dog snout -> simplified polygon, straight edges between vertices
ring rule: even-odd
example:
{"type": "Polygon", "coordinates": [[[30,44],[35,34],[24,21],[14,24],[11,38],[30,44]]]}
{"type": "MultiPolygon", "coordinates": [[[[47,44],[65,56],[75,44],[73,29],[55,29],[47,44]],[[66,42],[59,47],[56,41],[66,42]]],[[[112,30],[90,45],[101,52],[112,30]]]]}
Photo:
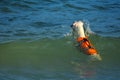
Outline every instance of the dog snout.
{"type": "Polygon", "coordinates": [[[73,24],[69,26],[71,27],[74,32],[75,30],[75,28],[73,24]]]}
{"type": "Polygon", "coordinates": [[[73,24],[69,26],[71,27],[72,28],[73,28],[73,24]]]}

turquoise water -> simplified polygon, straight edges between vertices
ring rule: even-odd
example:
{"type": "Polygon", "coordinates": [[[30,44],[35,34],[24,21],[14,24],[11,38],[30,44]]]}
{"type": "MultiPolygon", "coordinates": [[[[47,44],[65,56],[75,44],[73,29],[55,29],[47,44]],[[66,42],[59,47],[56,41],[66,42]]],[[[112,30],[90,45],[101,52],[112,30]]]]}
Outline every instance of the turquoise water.
{"type": "Polygon", "coordinates": [[[119,61],[120,53],[120,49],[119,51],[120,43],[119,45],[120,39],[118,38],[108,38],[96,36],[95,36],[90,37],[90,38],[92,42],[97,49],[100,54],[101,54],[102,60],[103,61],[89,61],[89,57],[86,55],[78,51],[73,45],[72,41],[69,40],[69,38],[56,39],[54,40],[48,39],[44,39],[30,42],[27,40],[22,40],[6,43],[0,45],[0,79],[3,80],[100,80],[102,79],[107,80],[111,80],[120,79],[119,77],[120,75],[120,71],[119,67],[120,67],[119,61]]]}
{"type": "Polygon", "coordinates": [[[0,80],[102,80],[100,79],[107,80],[119,80],[120,72],[120,58],[119,60],[120,54],[120,28],[119,23],[120,25],[120,16],[119,18],[120,10],[120,0],[114,0],[113,1],[107,0],[65,0],[67,1],[61,0],[54,1],[52,0],[1,0],[0,3],[0,60],[0,80]],[[70,31],[70,26],[74,20],[82,20],[88,23],[92,30],[98,35],[91,35],[89,38],[95,47],[102,58],[102,61],[90,61],[89,56],[84,54],[78,50],[76,48],[73,44],[72,39],[71,41],[72,36],[66,36],[70,31]]]}

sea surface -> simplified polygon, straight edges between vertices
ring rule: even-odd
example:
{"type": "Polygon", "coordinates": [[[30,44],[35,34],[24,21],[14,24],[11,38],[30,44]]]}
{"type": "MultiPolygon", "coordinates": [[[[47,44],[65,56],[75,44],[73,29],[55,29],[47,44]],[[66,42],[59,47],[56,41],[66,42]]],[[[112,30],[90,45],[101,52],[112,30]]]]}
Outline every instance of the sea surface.
{"type": "Polygon", "coordinates": [[[120,80],[120,0],[0,0],[0,80],[102,80],[120,80]],[[89,56],[84,54],[78,50],[76,48],[73,43],[72,38],[69,34],[71,29],[70,30],[70,26],[75,20],[80,20],[84,21],[88,23],[92,31],[98,35],[90,35],[89,38],[91,42],[97,50],[102,57],[102,61],[90,61],[89,56]]]}

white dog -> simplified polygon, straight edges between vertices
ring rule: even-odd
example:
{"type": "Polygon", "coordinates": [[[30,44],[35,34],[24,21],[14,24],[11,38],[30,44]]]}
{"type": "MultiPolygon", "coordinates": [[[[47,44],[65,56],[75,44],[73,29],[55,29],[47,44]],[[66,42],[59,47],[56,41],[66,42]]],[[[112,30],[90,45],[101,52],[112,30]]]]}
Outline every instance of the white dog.
{"type": "Polygon", "coordinates": [[[95,59],[102,60],[100,56],[97,52],[96,50],[92,45],[88,39],[87,35],[85,34],[84,27],[83,28],[84,23],[81,21],[75,21],[71,26],[74,39],[76,39],[76,41],[80,50],[82,50],[82,52],[86,54],[91,56],[91,58],[95,60],[95,59]]]}

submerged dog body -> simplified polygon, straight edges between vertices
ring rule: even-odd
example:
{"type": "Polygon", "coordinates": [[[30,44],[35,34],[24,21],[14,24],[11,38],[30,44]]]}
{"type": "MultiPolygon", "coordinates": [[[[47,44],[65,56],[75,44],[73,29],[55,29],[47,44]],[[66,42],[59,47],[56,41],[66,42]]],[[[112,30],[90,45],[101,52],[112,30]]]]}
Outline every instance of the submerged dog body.
{"type": "Polygon", "coordinates": [[[89,38],[85,35],[84,26],[83,28],[84,23],[81,21],[77,21],[73,23],[71,27],[72,27],[73,33],[74,38],[75,38],[79,48],[81,48],[79,49],[83,51],[82,52],[93,57],[95,58],[93,59],[97,58],[95,59],[101,60],[101,58],[99,54],[98,54],[96,50],[93,46],[88,39],[89,38]]]}

